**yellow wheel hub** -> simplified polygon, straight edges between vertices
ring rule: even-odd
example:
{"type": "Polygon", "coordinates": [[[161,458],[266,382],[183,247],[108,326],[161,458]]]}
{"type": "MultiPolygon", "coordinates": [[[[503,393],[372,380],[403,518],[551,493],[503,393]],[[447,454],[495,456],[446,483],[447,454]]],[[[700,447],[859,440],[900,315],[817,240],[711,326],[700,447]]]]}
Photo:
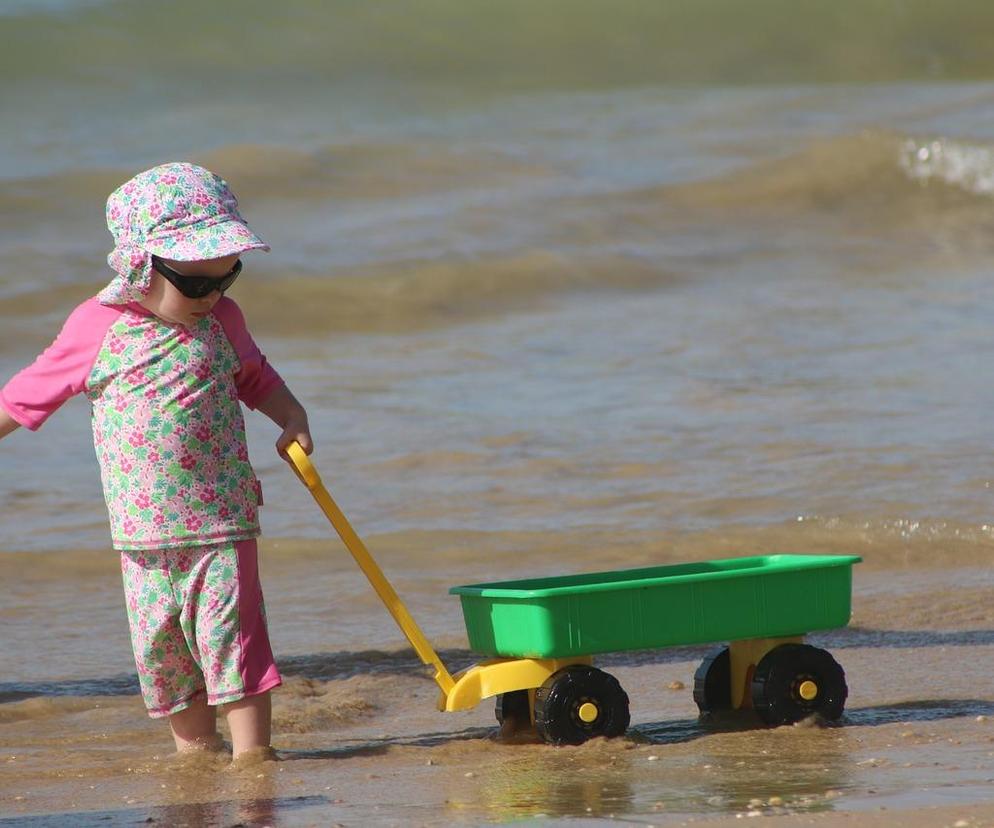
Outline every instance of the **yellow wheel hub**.
{"type": "Polygon", "coordinates": [[[818,691],[818,686],[814,681],[808,680],[804,680],[798,687],[798,693],[803,700],[807,701],[811,701],[816,698],[818,691]]]}
{"type": "Polygon", "coordinates": [[[596,720],[599,712],[597,706],[593,703],[589,702],[585,702],[578,708],[578,717],[584,722],[589,724],[596,720]]]}

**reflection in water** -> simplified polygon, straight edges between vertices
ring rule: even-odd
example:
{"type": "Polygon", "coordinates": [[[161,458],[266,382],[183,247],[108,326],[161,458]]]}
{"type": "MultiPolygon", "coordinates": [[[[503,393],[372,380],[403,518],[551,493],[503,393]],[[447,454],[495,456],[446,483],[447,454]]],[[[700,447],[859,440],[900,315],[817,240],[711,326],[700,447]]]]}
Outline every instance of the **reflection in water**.
{"type": "Polygon", "coordinates": [[[810,728],[802,728],[800,733],[791,733],[785,739],[772,732],[765,734],[768,738],[747,739],[729,752],[721,742],[716,743],[713,751],[706,748],[702,753],[707,760],[698,781],[696,798],[702,805],[737,811],[745,809],[758,800],[763,803],[778,802],[790,810],[822,810],[831,807],[834,793],[852,788],[853,754],[857,746],[846,739],[837,738],[833,732],[812,733],[810,728]]]}
{"type": "Polygon", "coordinates": [[[280,817],[304,808],[319,807],[327,815],[328,799],[322,796],[289,797],[178,803],[156,807],[82,812],[78,811],[32,816],[23,816],[10,819],[0,817],[0,825],[21,828],[60,828],[69,824],[76,828],[118,828],[143,824],[167,826],[171,828],[220,828],[224,826],[240,826],[244,828],[276,828],[285,822],[280,817]]]}
{"type": "Polygon", "coordinates": [[[195,753],[173,756],[168,789],[174,800],[153,809],[150,817],[170,826],[207,826],[241,824],[248,826],[257,825],[276,825],[277,812],[287,807],[299,806],[299,802],[280,800],[274,778],[275,762],[262,763],[250,760],[238,765],[229,764],[230,756],[195,753]]]}
{"type": "Polygon", "coordinates": [[[530,748],[519,744],[506,761],[498,762],[490,773],[480,775],[478,787],[470,791],[460,783],[448,798],[450,808],[456,811],[469,809],[484,813],[494,820],[521,819],[543,815],[554,817],[603,817],[632,812],[634,799],[630,745],[619,745],[597,740],[577,748],[554,748],[538,743],[530,748]]]}
{"type": "Polygon", "coordinates": [[[832,807],[838,792],[852,789],[853,757],[859,746],[837,728],[820,728],[812,725],[772,730],[764,728],[717,734],[686,721],[673,725],[638,727],[636,739],[594,740],[576,748],[550,748],[544,745],[515,745],[512,752],[494,751],[492,765],[469,786],[462,773],[449,778],[446,798],[450,809],[460,814],[482,813],[495,820],[524,819],[538,816],[607,818],[625,813],[732,813],[761,808],[770,812],[823,810],[832,807]],[[662,728],[666,733],[665,744],[655,740],[662,728]]]}
{"type": "Polygon", "coordinates": [[[148,818],[173,828],[210,828],[214,826],[225,826],[238,825],[248,828],[267,826],[274,828],[280,824],[278,816],[281,812],[304,805],[324,804],[326,800],[322,797],[304,797],[298,800],[283,800],[268,798],[245,800],[178,804],[152,809],[148,818]]]}
{"type": "Polygon", "coordinates": [[[639,752],[652,751],[666,771],[664,775],[644,770],[636,799],[647,808],[673,812],[739,812],[752,808],[799,811],[828,809],[836,792],[851,788],[852,757],[859,747],[842,728],[812,718],[791,727],[767,728],[747,711],[711,715],[705,719],[689,719],[639,725],[635,735],[646,743],[639,752]]]}

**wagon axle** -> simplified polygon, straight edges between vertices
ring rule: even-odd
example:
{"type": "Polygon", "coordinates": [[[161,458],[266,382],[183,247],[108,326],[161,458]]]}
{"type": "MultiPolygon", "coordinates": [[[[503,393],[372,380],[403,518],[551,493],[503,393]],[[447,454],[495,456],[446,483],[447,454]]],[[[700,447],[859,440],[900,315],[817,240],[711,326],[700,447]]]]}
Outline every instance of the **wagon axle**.
{"type": "Polygon", "coordinates": [[[848,692],[843,669],[827,651],[802,643],[800,636],[791,638],[738,641],[717,650],[705,658],[695,674],[694,699],[702,715],[732,710],[754,709],[762,721],[770,725],[789,724],[815,714],[829,721],[841,717],[848,692]]]}

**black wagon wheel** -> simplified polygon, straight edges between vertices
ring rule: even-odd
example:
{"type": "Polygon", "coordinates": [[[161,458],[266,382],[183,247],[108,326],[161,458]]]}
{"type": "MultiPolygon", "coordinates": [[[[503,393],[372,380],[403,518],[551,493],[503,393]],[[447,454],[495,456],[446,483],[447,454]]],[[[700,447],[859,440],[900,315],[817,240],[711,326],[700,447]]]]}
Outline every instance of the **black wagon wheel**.
{"type": "Polygon", "coordinates": [[[773,726],[792,723],[816,713],[829,721],[841,718],[848,692],[843,669],[827,651],[805,644],[788,643],[780,645],[767,653],[756,666],[751,685],[752,705],[765,723],[773,726]]]}
{"type": "Polygon", "coordinates": [[[502,731],[506,729],[512,731],[526,730],[531,724],[531,717],[528,694],[525,689],[507,692],[497,695],[495,706],[495,714],[497,721],[502,727],[502,731]]]}
{"type": "Polygon", "coordinates": [[[570,665],[553,674],[535,691],[535,729],[544,741],[554,744],[578,744],[597,736],[614,737],[622,735],[628,727],[630,720],[628,696],[614,677],[603,671],[587,665],[570,665]]]}
{"type": "Polygon", "coordinates": [[[730,650],[727,646],[710,653],[702,662],[695,673],[694,680],[693,698],[702,715],[713,712],[730,710],[732,705],[731,684],[730,650]]]}

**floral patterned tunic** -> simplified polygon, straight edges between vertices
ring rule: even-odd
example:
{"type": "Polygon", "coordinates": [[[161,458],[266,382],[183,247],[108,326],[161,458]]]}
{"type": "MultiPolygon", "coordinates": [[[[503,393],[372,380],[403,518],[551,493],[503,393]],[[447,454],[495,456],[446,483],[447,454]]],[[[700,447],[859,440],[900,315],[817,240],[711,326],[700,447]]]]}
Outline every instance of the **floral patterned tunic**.
{"type": "Polygon", "coordinates": [[[17,422],[34,431],[70,396],[84,392],[92,404],[93,437],[109,513],[114,547],[121,550],[156,549],[243,540],[257,536],[261,491],[249,461],[239,400],[254,408],[283,383],[248,334],[241,311],[227,296],[215,305],[213,312],[189,328],[162,321],[137,304],[106,306],[91,298],[72,313],[54,343],[33,364],[14,376],[0,392],[0,404],[17,422]]]}

